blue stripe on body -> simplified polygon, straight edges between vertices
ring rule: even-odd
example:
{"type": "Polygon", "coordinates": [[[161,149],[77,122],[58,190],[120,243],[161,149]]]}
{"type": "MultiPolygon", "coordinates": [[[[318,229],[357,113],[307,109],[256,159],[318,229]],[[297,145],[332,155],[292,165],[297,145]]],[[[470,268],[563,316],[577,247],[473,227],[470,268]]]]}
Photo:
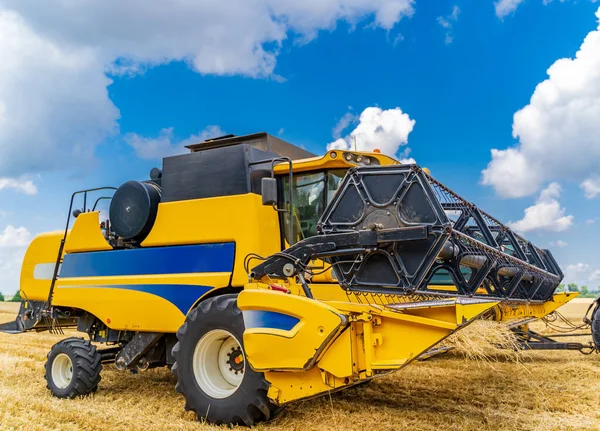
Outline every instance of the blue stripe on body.
{"type": "Polygon", "coordinates": [[[210,272],[229,272],[233,271],[234,253],[234,243],[220,243],[218,244],[206,244],[144,248],[121,250],[73,253],[65,255],[61,266],[60,273],[60,278],[77,277],[146,275],[195,273],[210,272]]]}
{"type": "Polygon", "coordinates": [[[158,296],[170,302],[174,305],[185,315],[200,297],[212,289],[212,287],[199,285],[175,284],[135,284],[131,285],[88,285],[66,286],[60,286],[59,289],[68,288],[105,288],[131,290],[143,292],[158,296]]]}
{"type": "Polygon", "coordinates": [[[243,316],[246,329],[257,328],[271,328],[289,331],[299,323],[300,319],[289,315],[276,312],[261,310],[243,310],[243,316]]]}

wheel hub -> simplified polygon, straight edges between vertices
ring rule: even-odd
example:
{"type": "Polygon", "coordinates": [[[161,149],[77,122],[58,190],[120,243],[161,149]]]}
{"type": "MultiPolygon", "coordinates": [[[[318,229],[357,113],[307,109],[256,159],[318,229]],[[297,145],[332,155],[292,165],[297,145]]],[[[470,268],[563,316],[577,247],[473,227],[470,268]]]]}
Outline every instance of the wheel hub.
{"type": "Polygon", "coordinates": [[[244,358],[243,353],[240,348],[236,349],[232,348],[233,349],[228,355],[229,359],[226,361],[229,365],[231,371],[234,371],[236,375],[241,372],[243,373],[244,367],[244,358]]]}
{"type": "Polygon", "coordinates": [[[212,398],[222,399],[231,396],[239,387],[243,380],[245,364],[245,357],[240,343],[235,336],[228,331],[221,329],[214,329],[203,335],[196,345],[192,359],[194,376],[200,389],[212,398]]]}
{"type": "Polygon", "coordinates": [[[51,371],[52,379],[55,385],[60,389],[64,389],[68,387],[72,380],[73,376],[73,364],[71,359],[68,355],[64,353],[60,353],[53,359],[51,371]]]}

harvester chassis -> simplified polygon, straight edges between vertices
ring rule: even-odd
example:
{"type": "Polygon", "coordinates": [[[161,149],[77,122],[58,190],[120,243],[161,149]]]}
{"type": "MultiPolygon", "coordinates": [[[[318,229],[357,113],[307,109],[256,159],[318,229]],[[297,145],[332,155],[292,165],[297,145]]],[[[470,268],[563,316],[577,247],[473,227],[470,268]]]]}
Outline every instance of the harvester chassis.
{"type": "Polygon", "coordinates": [[[304,159],[306,172],[324,173],[342,166],[346,172],[330,202],[324,193],[316,232],[297,242],[294,238],[293,170],[291,158],[218,141],[208,152],[164,159],[165,177],[151,175],[151,181],[125,183],[116,191],[111,204],[110,227],[100,234],[98,214],[87,214],[87,193],[115,188],[89,189],[72,194],[65,231],[52,236],[54,247],[44,263],[56,260],[47,290],[30,302],[25,296],[17,320],[0,328],[14,333],[34,329],[62,333],[62,327],[75,326],[91,340],[70,339],[59,343],[46,371],[62,364],[58,373],[46,373],[76,383],[49,389],[57,396],[83,395],[95,391],[103,363],[115,363],[117,368],[135,370],[170,365],[178,378],[176,389],[186,397],[185,408],[212,422],[249,425],[272,418],[283,404],[346,388],[403,367],[454,332],[475,320],[501,302],[542,303],[550,299],[563,276],[548,250],[540,250],[444,186],[416,165],[382,164],[378,156],[331,151],[321,159],[304,159]],[[272,201],[276,213],[265,207],[264,191],[254,179],[269,180],[271,190],[284,190],[282,176],[276,180],[276,161],[289,163],[289,210],[281,194],[272,201]],[[132,234],[125,228],[130,215],[128,195],[139,192],[148,198],[146,215],[132,234]],[[238,164],[231,181],[209,187],[224,156],[238,164]],[[310,262],[320,258],[332,267],[333,277],[319,285],[310,262]],[[83,193],[84,206],[70,234],[69,227],[74,197],[83,193]],[[90,378],[86,383],[68,377],[70,367],[83,367],[90,378]],[[436,287],[431,280],[444,271],[452,283],[436,287]],[[282,251],[285,237],[282,220],[289,215],[289,247],[282,251]],[[80,257],[96,263],[105,258],[103,268],[74,264],[80,257]],[[183,291],[194,298],[183,304],[168,294],[183,291]],[[210,236],[210,225],[217,220],[228,232],[210,236]],[[201,230],[196,216],[206,210],[208,229],[201,230]],[[124,264],[133,256],[144,264],[136,271],[124,264]],[[186,260],[212,263],[204,268],[179,264],[186,260]],[[243,218],[231,217],[243,204],[248,211],[243,218]],[[159,251],[166,260],[138,258],[159,251]],[[111,307],[116,302],[127,296],[129,307],[111,307]],[[214,377],[227,380],[228,386],[216,387],[214,377]],[[264,261],[248,272],[251,258],[264,261]],[[104,343],[106,348],[98,351],[90,342],[104,343]],[[353,168],[364,158],[373,164],[353,168]],[[95,301],[94,292],[104,293],[103,301],[95,301]],[[74,351],[85,353],[81,364],[74,351]],[[175,261],[171,269],[161,263],[175,261]],[[454,221],[448,212],[459,213],[454,221]],[[257,226],[266,230],[257,236],[257,226]],[[354,165],[340,164],[351,159],[354,165]]]}

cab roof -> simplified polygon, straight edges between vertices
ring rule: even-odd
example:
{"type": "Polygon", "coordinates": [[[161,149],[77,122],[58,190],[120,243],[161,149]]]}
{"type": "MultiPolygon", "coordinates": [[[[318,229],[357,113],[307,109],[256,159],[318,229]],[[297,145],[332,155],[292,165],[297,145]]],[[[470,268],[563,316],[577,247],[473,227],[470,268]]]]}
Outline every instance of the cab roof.
{"type": "Polygon", "coordinates": [[[293,160],[309,158],[316,155],[302,148],[289,143],[265,132],[260,132],[252,134],[240,136],[232,135],[226,135],[207,140],[199,143],[185,146],[192,152],[197,152],[212,149],[243,144],[284,157],[288,157],[293,160]]]}

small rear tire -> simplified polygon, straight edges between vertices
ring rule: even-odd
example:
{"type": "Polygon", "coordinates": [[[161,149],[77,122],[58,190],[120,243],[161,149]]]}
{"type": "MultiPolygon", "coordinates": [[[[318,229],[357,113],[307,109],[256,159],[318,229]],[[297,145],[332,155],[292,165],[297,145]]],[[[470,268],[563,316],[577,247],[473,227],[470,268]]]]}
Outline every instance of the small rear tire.
{"type": "Polygon", "coordinates": [[[279,408],[267,398],[269,384],[262,373],[254,371],[246,361],[243,343],[244,322],[241,311],[237,306],[237,295],[228,294],[208,299],[190,312],[185,322],[177,333],[178,342],[174,347],[172,352],[175,359],[172,371],[177,377],[176,390],[183,394],[186,401],[185,409],[196,413],[198,420],[206,420],[210,423],[251,426],[257,423],[271,419],[279,412],[279,408]]]}
{"type": "Polygon", "coordinates": [[[47,356],[47,361],[45,365],[45,378],[47,382],[47,387],[53,395],[59,398],[73,398],[95,392],[101,379],[100,373],[102,369],[101,356],[96,347],[86,340],[72,337],[61,341],[53,346],[47,356]]]}

